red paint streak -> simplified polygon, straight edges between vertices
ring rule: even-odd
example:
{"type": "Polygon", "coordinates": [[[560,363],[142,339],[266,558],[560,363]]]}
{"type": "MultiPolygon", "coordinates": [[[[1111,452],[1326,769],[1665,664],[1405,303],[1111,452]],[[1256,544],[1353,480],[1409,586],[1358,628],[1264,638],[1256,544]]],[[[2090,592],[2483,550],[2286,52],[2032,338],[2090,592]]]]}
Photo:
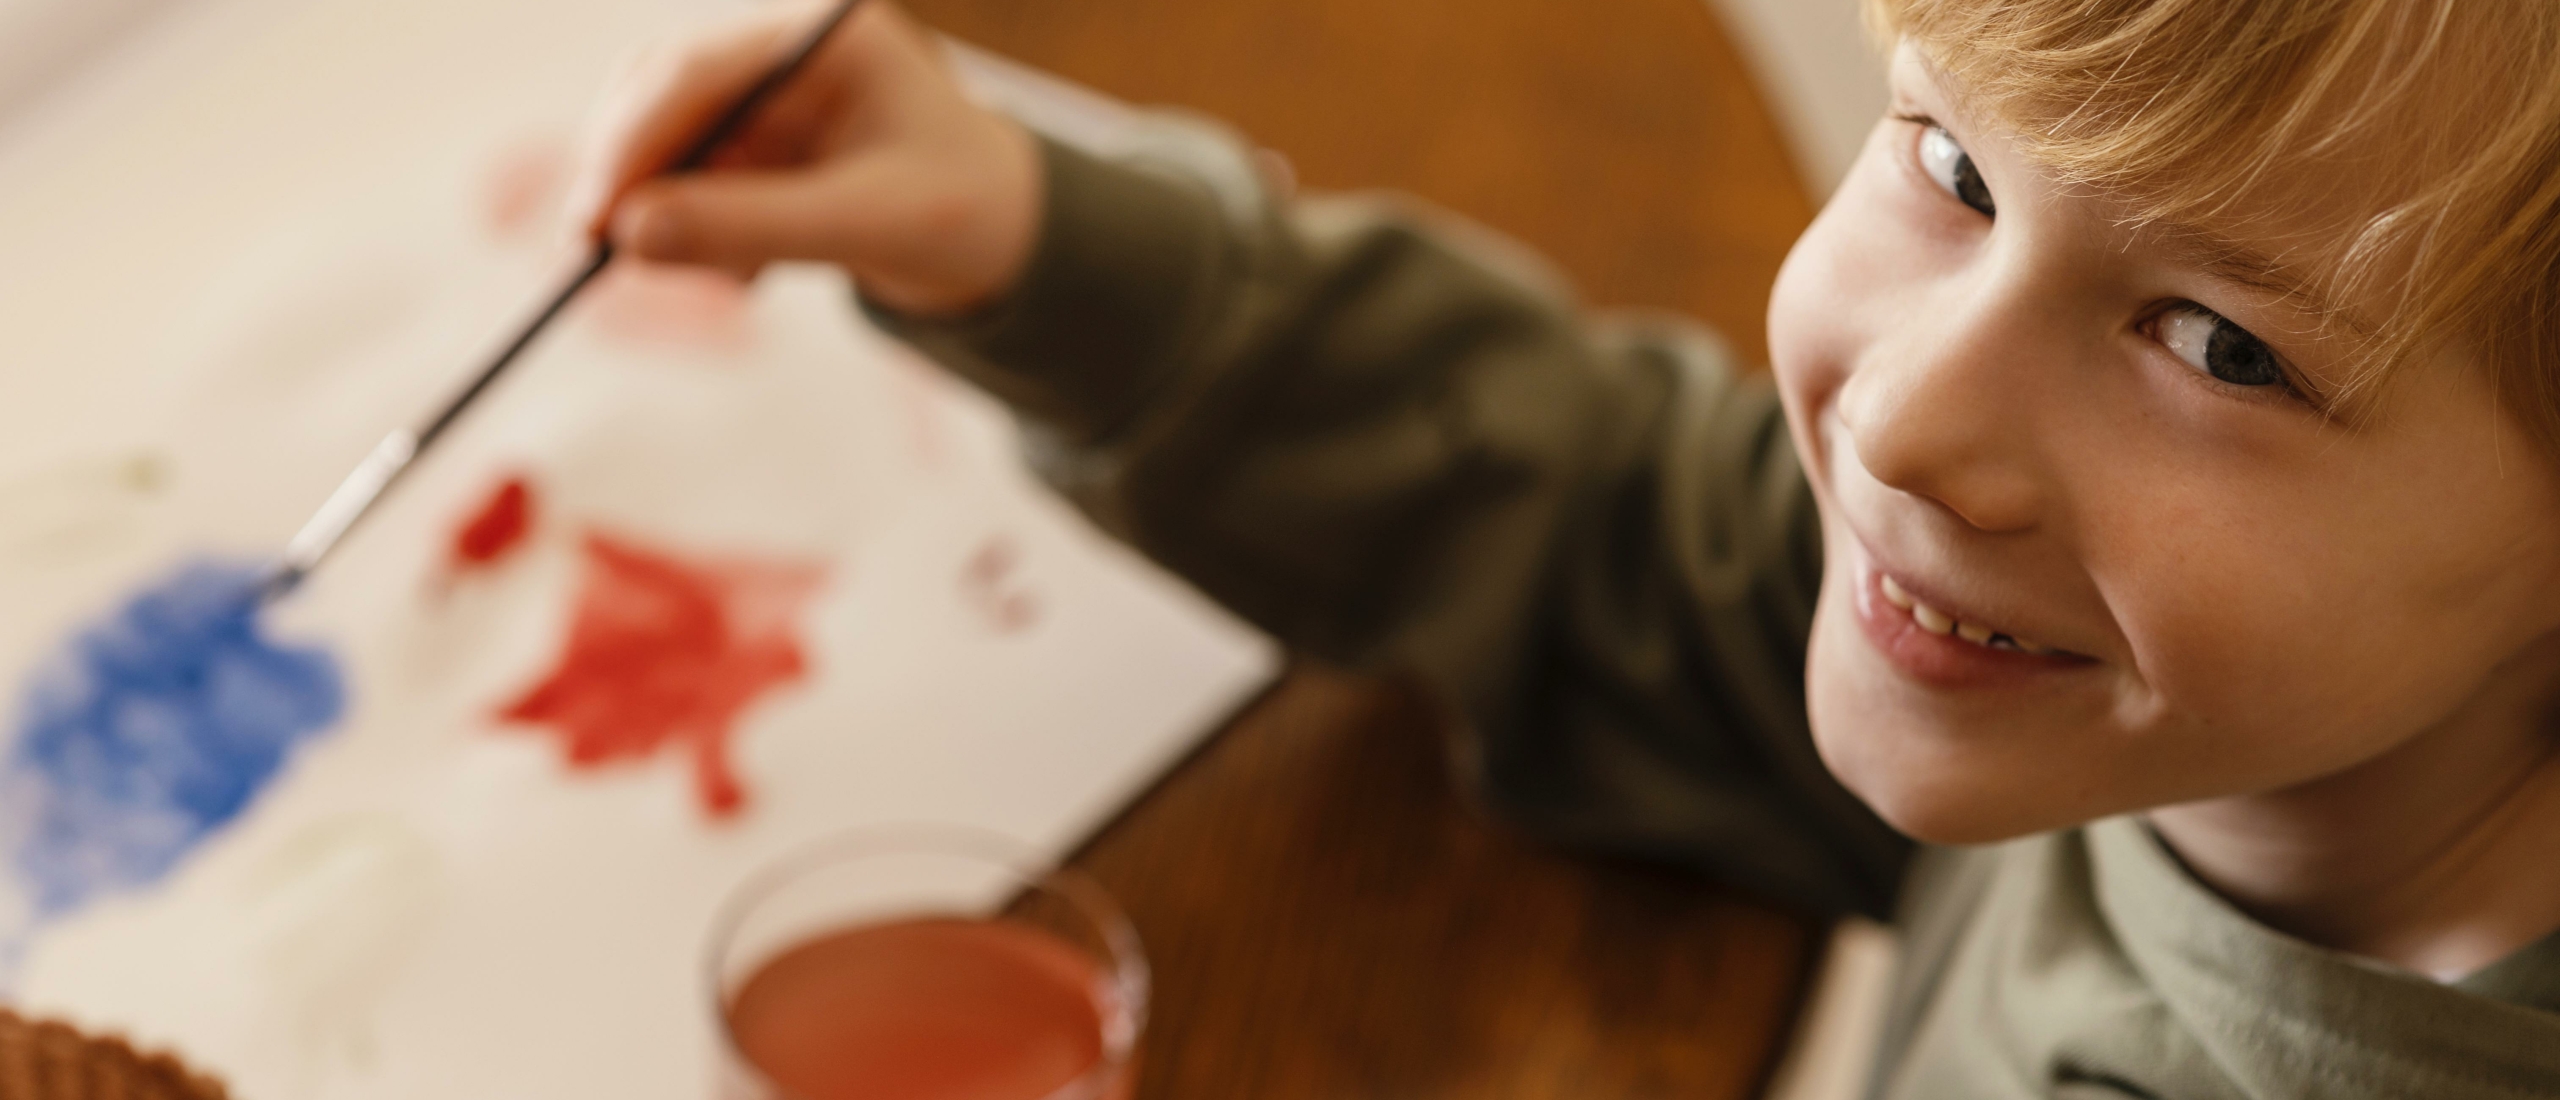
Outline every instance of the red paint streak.
{"type": "Polygon", "coordinates": [[[510,477],[501,483],[455,532],[450,549],[450,567],[456,573],[493,565],[500,559],[523,545],[533,522],[533,500],[529,485],[522,477],[510,477]]]}
{"type": "MultiPolygon", "coordinates": [[[[1110,1011],[1098,966],[1075,946],[1033,927],[1000,921],[924,918],[826,932],[779,955],[742,983],[726,1008],[729,1031],[739,1053],[787,1094],[809,1100],[1042,1100],[1094,1072],[1104,1064],[1103,1024],[1110,1011]]],[[[1117,1073],[1102,1095],[1125,1097],[1131,1076],[1117,1073]]]]}
{"type": "Polygon", "coordinates": [[[585,545],[588,570],[563,652],[548,675],[499,712],[505,721],[544,726],[560,738],[570,764],[581,769],[648,757],[670,747],[690,753],[698,799],[712,816],[732,816],[742,809],[747,798],[728,757],[740,715],[767,691],[802,678],[807,664],[793,622],[817,588],[822,572],[815,566],[736,562],[692,563],[600,534],[590,534],[585,545]]]}

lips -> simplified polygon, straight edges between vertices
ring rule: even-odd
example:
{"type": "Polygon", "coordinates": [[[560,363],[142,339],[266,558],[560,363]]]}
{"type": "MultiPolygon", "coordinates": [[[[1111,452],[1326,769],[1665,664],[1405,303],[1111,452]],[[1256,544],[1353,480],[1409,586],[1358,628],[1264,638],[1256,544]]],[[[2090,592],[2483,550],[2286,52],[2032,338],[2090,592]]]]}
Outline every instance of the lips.
{"type": "Polygon", "coordinates": [[[1879,591],[1888,603],[1910,614],[1915,624],[1922,630],[1941,637],[1954,637],[1965,642],[1997,650],[2013,651],[2038,656],[2062,655],[2064,650],[1952,616],[1916,599],[1889,575],[1879,572],[1877,576],[1879,591]]]}
{"type": "Polygon", "coordinates": [[[1858,563],[1853,613],[1871,646],[1901,673],[1923,684],[1942,689],[1987,689],[2023,687],[2069,671],[2096,666],[2095,660],[2023,637],[2001,627],[1964,618],[1964,612],[1944,611],[1921,598],[1907,585],[1862,560],[1858,563]]]}

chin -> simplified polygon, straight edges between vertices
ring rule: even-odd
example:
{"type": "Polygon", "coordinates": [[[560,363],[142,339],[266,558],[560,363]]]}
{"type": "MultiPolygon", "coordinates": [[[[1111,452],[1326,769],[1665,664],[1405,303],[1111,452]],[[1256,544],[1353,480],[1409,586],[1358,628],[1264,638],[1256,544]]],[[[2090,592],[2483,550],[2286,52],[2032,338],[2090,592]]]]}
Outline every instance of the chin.
{"type": "Polygon", "coordinates": [[[2044,815],[2021,813],[2015,808],[2018,792],[1993,784],[1963,781],[1962,777],[1931,777],[1893,766],[1861,767],[1853,752],[1834,751],[1818,734],[1816,743],[1825,761],[1842,783],[1896,830],[1913,839],[1933,845],[1960,846],[2000,843],[2075,823],[2068,820],[2054,821],[2044,815]]]}
{"type": "Polygon", "coordinates": [[[1892,827],[1915,840],[1938,845],[1977,845],[1995,843],[2083,823],[2091,817],[2064,803],[2071,788],[2048,768],[2027,767],[1967,738],[1961,730],[1942,729],[1927,718],[1910,714],[1828,674],[1818,640],[1808,672],[1808,700],[1815,749],[1833,775],[1892,827]]]}

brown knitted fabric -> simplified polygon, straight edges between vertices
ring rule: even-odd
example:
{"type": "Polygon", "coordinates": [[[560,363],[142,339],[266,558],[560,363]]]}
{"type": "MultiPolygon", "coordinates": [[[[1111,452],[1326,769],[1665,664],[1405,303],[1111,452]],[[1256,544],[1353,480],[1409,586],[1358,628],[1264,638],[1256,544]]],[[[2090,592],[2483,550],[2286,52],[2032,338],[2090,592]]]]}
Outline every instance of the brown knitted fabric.
{"type": "Polygon", "coordinates": [[[170,1055],[138,1053],[121,1038],[93,1038],[57,1022],[28,1020],[0,1008],[0,1100],[225,1100],[227,1093],[218,1081],[191,1071],[170,1055]]]}

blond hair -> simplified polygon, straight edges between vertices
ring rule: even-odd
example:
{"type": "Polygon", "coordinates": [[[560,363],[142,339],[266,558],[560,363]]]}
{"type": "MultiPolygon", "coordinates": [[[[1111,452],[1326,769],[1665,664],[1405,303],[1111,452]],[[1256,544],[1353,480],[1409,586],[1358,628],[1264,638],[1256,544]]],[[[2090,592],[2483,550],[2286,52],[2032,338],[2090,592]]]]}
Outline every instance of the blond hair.
{"type": "Polygon", "coordinates": [[[1914,43],[1975,108],[2017,130],[2028,156],[2065,183],[2090,186],[2123,200],[2133,221],[2225,228],[2264,214],[2269,179],[2285,179],[2287,202],[2324,182],[2373,194],[2348,219],[2312,231],[2324,261],[2314,281],[2326,297],[2365,302],[2356,372],[2341,390],[2361,392],[2422,346],[2447,336],[2487,356],[2502,399],[2543,442],[2560,451],[2560,3],[2553,0],[1867,0],[1870,23],[1881,35],[1914,43]]]}

